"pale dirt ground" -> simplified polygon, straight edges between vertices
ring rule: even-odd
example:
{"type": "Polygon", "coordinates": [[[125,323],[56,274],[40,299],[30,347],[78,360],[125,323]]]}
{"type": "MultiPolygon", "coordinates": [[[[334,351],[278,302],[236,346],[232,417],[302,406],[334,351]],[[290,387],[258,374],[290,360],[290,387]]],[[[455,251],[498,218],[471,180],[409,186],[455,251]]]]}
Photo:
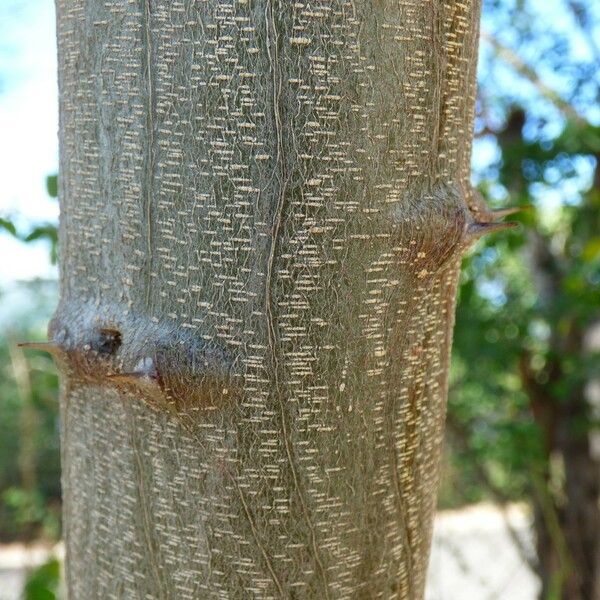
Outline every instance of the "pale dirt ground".
{"type": "Polygon", "coordinates": [[[531,533],[531,520],[524,506],[514,505],[502,510],[495,506],[482,504],[456,511],[445,511],[438,513],[434,528],[434,537],[429,569],[426,600],[536,600],[539,589],[539,581],[520,553],[509,532],[508,523],[521,541],[522,548],[531,558],[533,554],[533,539],[531,533]]]}
{"type": "MultiPolygon", "coordinates": [[[[539,585],[535,576],[529,569],[512,540],[507,527],[508,522],[522,541],[524,548],[531,553],[532,545],[529,516],[523,507],[514,505],[503,511],[492,505],[477,505],[466,509],[455,511],[442,511],[436,518],[432,555],[430,562],[426,600],[536,600],[539,585]]],[[[14,544],[9,546],[0,546],[0,600],[19,600],[26,570],[45,561],[52,552],[61,557],[63,550],[59,543],[54,549],[38,545],[27,548],[21,545],[14,544]]]]}

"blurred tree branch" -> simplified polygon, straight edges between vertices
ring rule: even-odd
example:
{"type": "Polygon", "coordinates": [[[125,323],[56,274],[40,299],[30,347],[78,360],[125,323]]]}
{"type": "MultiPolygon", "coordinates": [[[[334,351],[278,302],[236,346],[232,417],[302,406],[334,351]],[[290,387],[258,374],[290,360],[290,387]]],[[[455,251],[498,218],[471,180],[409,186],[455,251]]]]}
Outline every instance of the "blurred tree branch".
{"type": "Polygon", "coordinates": [[[486,31],[482,31],[481,37],[492,46],[498,57],[511,66],[518,73],[532,83],[540,94],[549,100],[560,110],[564,113],[567,118],[577,122],[586,121],[573,107],[570,103],[563,99],[557,92],[546,85],[540,78],[536,71],[524,62],[521,57],[510,48],[499,42],[496,37],[486,31]]]}

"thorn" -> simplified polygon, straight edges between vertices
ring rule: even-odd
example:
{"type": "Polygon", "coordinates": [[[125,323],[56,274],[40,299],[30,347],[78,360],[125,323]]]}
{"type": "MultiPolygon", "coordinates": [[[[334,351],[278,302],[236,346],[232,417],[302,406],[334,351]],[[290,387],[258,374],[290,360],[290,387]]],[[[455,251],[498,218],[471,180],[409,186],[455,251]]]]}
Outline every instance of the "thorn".
{"type": "Polygon", "coordinates": [[[59,346],[52,342],[20,342],[16,345],[21,348],[35,350],[40,350],[48,353],[54,356],[62,353],[62,349],[59,346]]]}
{"type": "Polygon", "coordinates": [[[498,209],[494,209],[489,211],[489,215],[494,222],[505,217],[533,209],[531,205],[525,205],[527,206],[511,207],[498,209]]]}
{"type": "Polygon", "coordinates": [[[514,222],[485,223],[475,222],[469,225],[466,232],[466,237],[469,242],[475,241],[488,234],[514,228],[518,226],[518,223],[514,222]]]}
{"type": "Polygon", "coordinates": [[[481,208],[475,212],[476,218],[482,223],[490,223],[495,222],[505,217],[531,210],[533,207],[529,204],[524,206],[495,209],[490,209],[486,207],[481,208]]]}
{"type": "Polygon", "coordinates": [[[505,217],[525,211],[533,210],[533,205],[524,205],[516,207],[512,207],[496,209],[490,209],[487,204],[482,195],[477,189],[472,188],[472,201],[471,212],[475,215],[479,222],[483,222],[488,223],[497,221],[505,217]]]}

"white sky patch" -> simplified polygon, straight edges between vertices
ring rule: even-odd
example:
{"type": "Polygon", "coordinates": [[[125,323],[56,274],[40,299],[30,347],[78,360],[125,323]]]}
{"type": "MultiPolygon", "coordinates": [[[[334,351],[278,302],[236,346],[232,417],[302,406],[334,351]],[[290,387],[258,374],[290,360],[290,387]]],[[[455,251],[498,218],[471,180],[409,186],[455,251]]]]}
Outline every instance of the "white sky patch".
{"type": "MultiPolygon", "coordinates": [[[[56,222],[58,217],[58,202],[48,196],[45,183],[47,175],[56,173],[58,166],[58,99],[56,79],[56,53],[54,5],[52,0],[1,0],[0,8],[0,217],[13,218],[20,228],[26,230],[34,223],[56,222]]],[[[48,242],[23,244],[0,232],[0,285],[19,279],[30,279],[34,277],[56,277],[56,268],[50,264],[48,242]]]]}

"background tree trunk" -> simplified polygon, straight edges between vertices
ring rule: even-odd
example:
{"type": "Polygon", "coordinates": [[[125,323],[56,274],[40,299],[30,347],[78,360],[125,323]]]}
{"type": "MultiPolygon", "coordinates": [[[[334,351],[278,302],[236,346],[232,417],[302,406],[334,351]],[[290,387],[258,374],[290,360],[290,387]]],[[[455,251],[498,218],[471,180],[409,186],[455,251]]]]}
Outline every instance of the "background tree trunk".
{"type": "Polygon", "coordinates": [[[486,228],[490,215],[471,199],[469,169],[480,2],[349,0],[293,3],[275,0],[129,1],[58,0],[61,172],[61,302],[49,329],[63,368],[62,435],[68,587],[72,598],[420,598],[423,592],[437,484],[457,274],[463,248],[486,228]]]}
{"type": "MultiPolygon", "coordinates": [[[[560,597],[565,600],[583,600],[600,597],[600,509],[598,503],[600,495],[600,458],[596,449],[597,439],[594,428],[589,425],[594,422],[594,378],[563,384],[573,376],[564,369],[569,357],[583,363],[589,355],[598,351],[598,325],[594,323],[583,330],[580,323],[565,316],[559,326],[555,323],[550,338],[551,358],[544,367],[544,380],[531,368],[529,355],[524,352],[520,367],[522,384],[530,399],[533,415],[543,435],[546,469],[537,476],[538,481],[534,481],[534,523],[539,561],[538,574],[542,583],[540,598],[560,597]],[[561,465],[564,481],[557,485],[557,463],[561,465]]],[[[531,272],[539,291],[540,303],[547,309],[561,305],[560,291],[566,274],[561,267],[560,260],[553,252],[550,242],[535,231],[530,236],[528,246],[531,272]]]]}

